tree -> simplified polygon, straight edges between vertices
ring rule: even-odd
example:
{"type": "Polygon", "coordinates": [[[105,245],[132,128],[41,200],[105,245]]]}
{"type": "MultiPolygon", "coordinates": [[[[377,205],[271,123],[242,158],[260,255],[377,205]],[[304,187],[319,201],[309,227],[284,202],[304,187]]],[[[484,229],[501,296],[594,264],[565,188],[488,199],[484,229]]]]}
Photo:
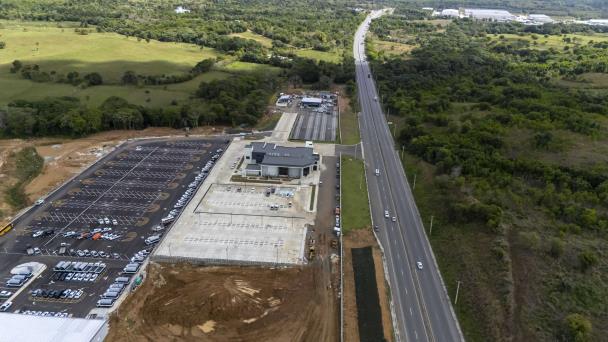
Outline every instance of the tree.
{"type": "Polygon", "coordinates": [[[563,325],[564,332],[568,341],[579,342],[583,342],[590,341],[591,338],[592,326],[591,322],[584,316],[580,314],[576,313],[568,315],[564,320],[563,325]]]}
{"type": "Polygon", "coordinates": [[[123,74],[122,79],[122,83],[128,85],[137,85],[138,83],[138,77],[136,73],[132,71],[127,71],[123,74]]]}
{"type": "Polygon", "coordinates": [[[0,41],[0,49],[4,49],[6,47],[6,43],[4,41],[0,41]]]}
{"type": "Polygon", "coordinates": [[[213,66],[215,62],[214,59],[209,58],[211,59],[206,59],[199,62],[192,68],[191,73],[196,74],[200,74],[209,71],[213,66]]]}
{"type": "Polygon", "coordinates": [[[84,78],[88,83],[91,86],[101,85],[103,82],[102,76],[98,73],[96,72],[92,72],[94,73],[90,73],[84,76],[84,78]]]}
{"type": "Polygon", "coordinates": [[[11,73],[15,73],[19,71],[22,68],[23,64],[19,60],[15,60],[12,62],[12,66],[10,70],[11,73]]]}
{"type": "Polygon", "coordinates": [[[594,266],[599,262],[599,259],[595,252],[591,250],[587,249],[581,252],[580,252],[578,257],[581,269],[585,271],[594,266]]]}

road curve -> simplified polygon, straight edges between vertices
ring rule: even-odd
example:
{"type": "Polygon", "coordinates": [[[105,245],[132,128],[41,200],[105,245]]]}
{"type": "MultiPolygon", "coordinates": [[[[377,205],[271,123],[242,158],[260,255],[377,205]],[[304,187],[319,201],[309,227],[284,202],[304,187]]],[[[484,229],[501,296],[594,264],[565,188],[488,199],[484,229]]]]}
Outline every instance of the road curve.
{"type": "Polygon", "coordinates": [[[378,227],[377,234],[384,251],[392,299],[395,333],[398,341],[464,341],[459,325],[454,313],[419,214],[391,135],[390,129],[381,108],[373,77],[365,56],[364,38],[371,20],[383,15],[386,11],[373,11],[360,26],[355,35],[353,50],[356,68],[356,75],[361,112],[359,119],[373,225],[378,227]],[[424,268],[418,269],[417,262],[421,262],[424,268]],[[385,218],[385,211],[390,214],[385,218]]]}

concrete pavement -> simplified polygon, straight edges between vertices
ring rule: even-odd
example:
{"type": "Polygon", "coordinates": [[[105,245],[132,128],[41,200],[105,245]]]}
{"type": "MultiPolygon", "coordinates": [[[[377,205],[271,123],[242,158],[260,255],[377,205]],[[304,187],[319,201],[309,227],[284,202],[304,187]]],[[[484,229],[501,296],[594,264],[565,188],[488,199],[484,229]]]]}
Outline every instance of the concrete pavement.
{"type": "Polygon", "coordinates": [[[379,228],[378,237],[384,250],[392,296],[395,332],[398,340],[405,341],[460,341],[464,340],[440,274],[400,160],[395,149],[393,139],[379,102],[374,80],[365,56],[364,39],[371,19],[384,15],[385,11],[374,11],[369,15],[356,32],[353,49],[355,59],[358,90],[362,110],[359,120],[368,184],[373,224],[379,228]],[[422,263],[422,270],[417,267],[417,262],[422,263]]]}

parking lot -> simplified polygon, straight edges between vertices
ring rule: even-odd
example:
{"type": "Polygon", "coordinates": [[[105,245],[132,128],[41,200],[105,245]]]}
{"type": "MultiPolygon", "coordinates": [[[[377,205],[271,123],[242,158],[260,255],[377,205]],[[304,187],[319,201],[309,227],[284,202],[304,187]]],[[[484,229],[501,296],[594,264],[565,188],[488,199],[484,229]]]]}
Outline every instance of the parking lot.
{"type": "Polygon", "coordinates": [[[290,139],[301,140],[324,141],[335,141],[337,132],[338,123],[337,102],[330,100],[325,101],[320,107],[312,108],[301,106],[299,100],[295,100],[293,106],[298,110],[298,115],[291,131],[290,139]]]}
{"type": "Polygon", "coordinates": [[[126,264],[140,264],[149,252],[136,253],[145,249],[150,250],[154,244],[147,245],[144,240],[154,235],[161,235],[164,231],[159,225],[172,209],[176,215],[180,208],[174,209],[174,204],[179,201],[184,202],[188,199],[181,196],[190,188],[198,187],[204,178],[200,171],[211,159],[226,148],[228,140],[179,139],[132,142],[125,144],[95,164],[33,208],[17,221],[13,230],[0,238],[0,290],[16,292],[19,288],[5,286],[6,281],[11,277],[10,271],[17,265],[34,261],[46,265],[46,270],[17,295],[9,300],[13,303],[8,312],[21,311],[58,312],[84,318],[94,308],[102,293],[107,292],[116,278],[123,275],[126,264]],[[65,270],[55,268],[61,261],[72,261],[65,270]]]}

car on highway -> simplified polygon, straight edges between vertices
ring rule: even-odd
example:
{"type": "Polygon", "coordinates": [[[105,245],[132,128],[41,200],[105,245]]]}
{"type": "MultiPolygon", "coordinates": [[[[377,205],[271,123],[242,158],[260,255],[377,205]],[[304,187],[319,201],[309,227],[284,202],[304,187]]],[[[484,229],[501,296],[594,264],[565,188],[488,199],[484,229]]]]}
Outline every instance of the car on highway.
{"type": "Polygon", "coordinates": [[[389,218],[390,217],[389,212],[388,210],[385,210],[384,213],[385,218],[389,218]]]}
{"type": "Polygon", "coordinates": [[[392,222],[396,222],[396,218],[394,215],[392,218],[392,222]]]}
{"type": "Polygon", "coordinates": [[[379,231],[379,227],[376,225],[374,225],[374,231],[378,232],[379,231]]]}
{"type": "Polygon", "coordinates": [[[418,261],[417,263],[416,261],[416,265],[419,270],[422,270],[423,268],[423,266],[422,262],[418,261]]]}
{"type": "Polygon", "coordinates": [[[380,175],[380,171],[377,167],[375,170],[375,175],[378,176],[380,175]]]}
{"type": "Polygon", "coordinates": [[[37,199],[39,200],[35,201],[35,205],[38,206],[43,204],[44,203],[44,199],[37,199]]]}

